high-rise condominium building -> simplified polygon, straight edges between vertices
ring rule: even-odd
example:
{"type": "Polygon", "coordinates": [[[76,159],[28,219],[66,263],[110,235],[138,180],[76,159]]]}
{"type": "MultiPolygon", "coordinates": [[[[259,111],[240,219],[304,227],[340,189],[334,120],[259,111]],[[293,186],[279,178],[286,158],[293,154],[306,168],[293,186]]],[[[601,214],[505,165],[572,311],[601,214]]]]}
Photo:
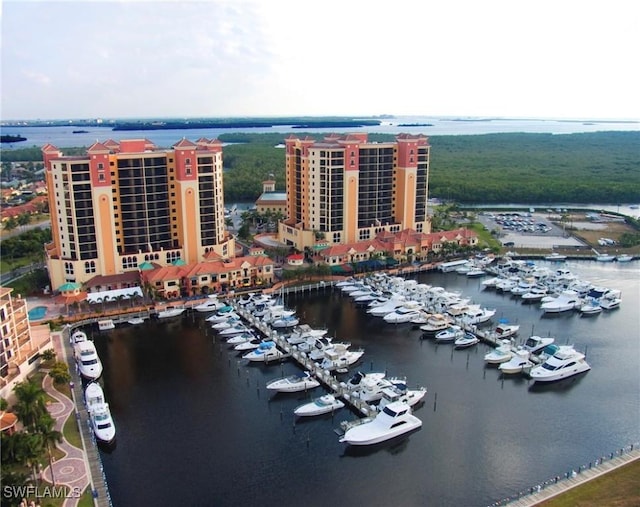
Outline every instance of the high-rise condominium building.
{"type": "Polygon", "coordinates": [[[224,258],[234,256],[234,240],[225,230],[222,167],[222,145],[219,141],[203,139],[193,142],[183,139],[169,149],[159,149],[147,139],[95,142],[82,156],[64,156],[55,146],[47,145],[42,148],[46,171],[53,240],[46,250],[49,274],[53,290],[67,282],[85,283],[97,276],[117,275],[136,270],[144,261],[167,266],[179,260],[186,263],[200,262],[212,252],[224,258]]]}
{"type": "Polygon", "coordinates": [[[286,163],[287,220],[279,225],[279,240],[298,249],[311,248],[321,239],[325,245],[350,243],[371,240],[381,231],[397,232],[406,228],[425,233],[430,233],[430,222],[427,212],[430,147],[427,137],[421,135],[399,134],[393,142],[369,142],[366,133],[348,135],[330,135],[319,141],[308,137],[303,139],[291,136],[286,141],[286,163]]]}

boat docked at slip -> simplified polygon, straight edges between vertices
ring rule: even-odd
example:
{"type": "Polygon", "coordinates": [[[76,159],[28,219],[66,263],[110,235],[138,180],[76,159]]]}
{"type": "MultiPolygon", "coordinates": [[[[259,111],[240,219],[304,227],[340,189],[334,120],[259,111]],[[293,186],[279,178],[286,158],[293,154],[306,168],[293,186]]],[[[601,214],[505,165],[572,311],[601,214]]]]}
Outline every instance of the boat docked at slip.
{"type": "Polygon", "coordinates": [[[324,357],[319,366],[321,368],[326,371],[343,370],[356,363],[364,355],[364,350],[360,350],[354,351],[348,350],[348,345],[339,343],[333,345],[324,351],[324,357]]]}
{"type": "Polygon", "coordinates": [[[89,417],[89,421],[94,434],[98,441],[108,444],[114,441],[116,434],[115,425],[108,404],[105,399],[104,393],[100,385],[96,382],[90,382],[85,390],[85,401],[89,417]]]}
{"type": "Polygon", "coordinates": [[[390,388],[397,384],[400,385],[406,386],[406,379],[379,377],[376,375],[364,377],[356,388],[352,389],[351,394],[354,398],[357,398],[367,403],[374,403],[382,398],[384,389],[390,388]]]}
{"type": "Polygon", "coordinates": [[[543,363],[533,367],[530,372],[530,376],[534,382],[552,382],[573,376],[587,371],[591,369],[590,365],[586,362],[584,354],[578,351],[571,345],[565,345],[559,347],[552,356],[548,357],[543,363]]]}
{"type": "Polygon", "coordinates": [[[215,323],[224,321],[231,315],[237,315],[234,310],[233,306],[229,305],[225,305],[219,308],[215,314],[208,316],[205,320],[211,323],[215,323]]]}
{"type": "Polygon", "coordinates": [[[450,325],[449,327],[435,334],[435,338],[436,342],[441,343],[448,343],[453,342],[458,339],[464,336],[465,332],[460,326],[456,325],[450,325]]]}
{"type": "Polygon", "coordinates": [[[378,317],[383,317],[389,313],[391,313],[401,306],[406,303],[406,299],[404,296],[396,295],[384,303],[378,306],[370,306],[367,311],[370,315],[378,317]]]}
{"type": "Polygon", "coordinates": [[[312,329],[308,324],[303,324],[295,327],[293,331],[285,338],[287,342],[291,345],[298,345],[310,339],[319,338],[323,337],[328,333],[328,329],[312,329]]]}
{"type": "Polygon", "coordinates": [[[568,256],[560,254],[557,252],[553,252],[550,254],[545,256],[544,258],[546,261],[557,262],[562,262],[566,261],[567,257],[568,256]]]}
{"type": "Polygon", "coordinates": [[[216,295],[210,295],[207,300],[193,307],[195,311],[204,313],[207,312],[212,312],[217,311],[226,305],[222,302],[218,300],[216,295]]]}
{"type": "Polygon", "coordinates": [[[284,315],[280,318],[278,318],[270,322],[271,327],[275,329],[293,328],[299,324],[299,318],[293,314],[289,315],[284,315]]]}
{"type": "Polygon", "coordinates": [[[361,423],[347,428],[344,434],[339,440],[342,443],[346,443],[350,445],[371,445],[386,441],[418,429],[422,427],[422,421],[412,414],[411,407],[407,404],[399,401],[385,405],[379,413],[373,419],[366,419],[361,423]]]}
{"type": "Polygon", "coordinates": [[[577,309],[582,305],[582,300],[577,292],[573,290],[564,290],[556,297],[541,304],[541,309],[546,313],[559,313],[572,310],[577,309]]]}
{"type": "Polygon", "coordinates": [[[479,343],[479,338],[475,335],[469,331],[465,331],[463,336],[455,339],[454,343],[454,347],[458,349],[467,348],[475,345],[479,343]]]}
{"type": "Polygon", "coordinates": [[[79,329],[77,329],[71,334],[70,339],[70,345],[74,345],[78,343],[83,342],[88,340],[87,334],[83,331],[79,329]]]}
{"type": "Polygon", "coordinates": [[[535,365],[530,359],[530,352],[524,348],[520,348],[514,352],[512,356],[509,360],[498,365],[498,369],[504,374],[513,374],[527,372],[535,365]]]}
{"type": "Polygon", "coordinates": [[[601,262],[612,262],[617,259],[615,255],[605,254],[598,254],[595,259],[596,261],[601,262]]]}
{"type": "Polygon", "coordinates": [[[168,306],[156,314],[157,318],[160,319],[172,318],[180,316],[186,311],[186,307],[176,307],[168,306]]]}
{"type": "Polygon", "coordinates": [[[512,344],[510,340],[502,340],[498,346],[484,356],[484,361],[488,364],[500,364],[509,361],[513,355],[512,344]]]}
{"type": "Polygon", "coordinates": [[[629,262],[633,260],[633,256],[628,254],[621,254],[623,255],[618,255],[616,259],[617,262],[629,262]]]}
{"type": "Polygon", "coordinates": [[[259,346],[241,357],[253,362],[269,362],[281,359],[285,356],[284,352],[278,349],[273,341],[267,341],[259,344],[259,346]]]}
{"type": "Polygon", "coordinates": [[[383,389],[382,396],[378,405],[378,411],[390,403],[401,401],[400,402],[405,403],[411,407],[414,406],[424,399],[427,393],[426,387],[418,387],[415,389],[409,389],[405,383],[396,383],[390,387],[383,389]]]}
{"type": "Polygon", "coordinates": [[[294,411],[294,415],[302,417],[315,416],[333,412],[345,406],[344,402],[338,399],[333,394],[326,394],[318,398],[317,398],[310,402],[299,406],[294,411]]]}
{"type": "Polygon", "coordinates": [[[532,302],[536,302],[541,301],[543,297],[547,296],[550,290],[546,286],[542,285],[536,285],[529,291],[521,295],[521,299],[523,303],[532,302]]]}
{"type": "Polygon", "coordinates": [[[605,310],[610,310],[615,309],[619,307],[621,303],[621,299],[618,294],[614,293],[610,293],[602,297],[599,301],[599,305],[605,310]]]}
{"type": "Polygon", "coordinates": [[[346,382],[341,383],[341,386],[346,389],[351,391],[357,389],[365,383],[375,382],[382,379],[386,376],[386,372],[376,372],[364,373],[360,371],[356,371],[346,382]]]}
{"type": "Polygon", "coordinates": [[[237,324],[242,322],[241,317],[234,312],[227,313],[225,318],[214,321],[211,321],[211,325],[212,329],[219,331],[229,328],[237,324]]]}
{"type": "Polygon", "coordinates": [[[306,371],[301,373],[287,376],[270,381],[266,385],[267,390],[280,392],[284,393],[297,392],[313,389],[320,385],[319,381],[311,376],[309,372],[306,371]]]}
{"type": "Polygon", "coordinates": [[[383,320],[388,323],[395,324],[408,323],[420,316],[423,308],[423,305],[415,301],[407,301],[406,303],[400,306],[390,313],[383,316],[383,320]]]}
{"type": "Polygon", "coordinates": [[[244,323],[240,322],[236,322],[235,324],[230,327],[217,331],[221,337],[229,337],[252,331],[244,323]]]}
{"type": "Polygon", "coordinates": [[[603,312],[603,308],[598,300],[593,298],[590,298],[581,305],[578,309],[581,316],[588,316],[597,315],[603,312]]]}
{"type": "Polygon", "coordinates": [[[422,331],[422,338],[434,337],[437,333],[446,329],[452,324],[452,319],[446,315],[440,314],[433,314],[428,318],[426,323],[420,326],[420,330],[422,331]]]}
{"type": "Polygon", "coordinates": [[[555,338],[551,337],[543,337],[535,335],[531,335],[525,342],[521,347],[526,350],[531,354],[536,354],[540,352],[548,346],[555,342],[555,338]]]}
{"type": "Polygon", "coordinates": [[[464,324],[469,325],[479,325],[488,322],[495,315],[496,311],[495,309],[484,308],[479,305],[469,305],[460,317],[464,324]]]}
{"type": "Polygon", "coordinates": [[[502,340],[513,336],[517,334],[519,330],[520,326],[516,324],[509,324],[506,322],[502,322],[494,328],[490,334],[497,340],[502,340]]]}
{"type": "Polygon", "coordinates": [[[103,371],[103,367],[100,359],[97,353],[96,348],[93,342],[88,340],[84,340],[76,343],[74,346],[74,356],[80,373],[86,380],[95,380],[99,378],[103,371]]]}

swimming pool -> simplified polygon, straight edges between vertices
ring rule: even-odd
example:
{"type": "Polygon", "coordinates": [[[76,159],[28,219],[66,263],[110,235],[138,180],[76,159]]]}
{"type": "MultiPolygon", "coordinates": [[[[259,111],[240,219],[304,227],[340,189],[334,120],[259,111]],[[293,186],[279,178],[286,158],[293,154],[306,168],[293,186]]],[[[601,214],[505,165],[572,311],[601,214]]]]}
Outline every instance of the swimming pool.
{"type": "Polygon", "coordinates": [[[47,311],[47,307],[45,306],[38,306],[28,311],[28,319],[31,321],[43,319],[47,311]]]}

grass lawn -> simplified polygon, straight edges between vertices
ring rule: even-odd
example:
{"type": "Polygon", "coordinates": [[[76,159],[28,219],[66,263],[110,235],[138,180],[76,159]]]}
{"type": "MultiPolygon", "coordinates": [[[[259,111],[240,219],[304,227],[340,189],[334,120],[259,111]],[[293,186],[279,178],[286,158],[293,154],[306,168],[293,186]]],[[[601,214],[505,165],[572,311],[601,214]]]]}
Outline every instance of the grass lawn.
{"type": "Polygon", "coordinates": [[[536,507],[637,507],[640,503],[640,459],[612,471],[544,502],[539,503],[536,507]]]}

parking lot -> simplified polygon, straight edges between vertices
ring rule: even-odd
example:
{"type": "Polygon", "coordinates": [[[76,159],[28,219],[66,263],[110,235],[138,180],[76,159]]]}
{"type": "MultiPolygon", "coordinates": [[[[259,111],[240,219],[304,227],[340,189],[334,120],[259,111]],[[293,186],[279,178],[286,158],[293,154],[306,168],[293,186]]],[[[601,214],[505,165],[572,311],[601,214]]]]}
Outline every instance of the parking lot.
{"type": "Polygon", "coordinates": [[[548,214],[535,212],[494,212],[486,211],[479,214],[477,218],[489,231],[497,231],[498,238],[505,247],[550,249],[556,247],[576,247],[585,246],[585,244],[551,221],[548,214]]]}

